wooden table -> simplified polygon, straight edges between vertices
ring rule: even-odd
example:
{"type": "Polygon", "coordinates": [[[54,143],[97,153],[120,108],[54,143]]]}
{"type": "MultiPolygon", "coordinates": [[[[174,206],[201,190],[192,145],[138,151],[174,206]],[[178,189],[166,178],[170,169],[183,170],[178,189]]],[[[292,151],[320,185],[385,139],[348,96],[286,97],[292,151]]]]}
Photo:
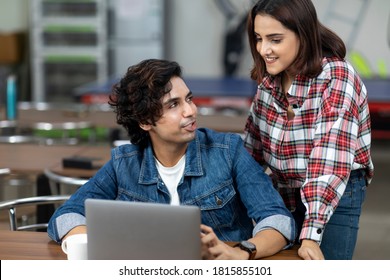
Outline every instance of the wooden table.
{"type": "Polygon", "coordinates": [[[66,255],[62,251],[60,246],[55,242],[50,240],[46,232],[9,231],[5,230],[0,230],[0,259],[3,260],[66,260],[66,255]]]}
{"type": "Polygon", "coordinates": [[[298,256],[298,252],[299,246],[297,245],[292,246],[294,247],[278,252],[280,253],[275,254],[275,255],[263,258],[260,260],[303,260],[298,256]]]}
{"type": "Polygon", "coordinates": [[[59,146],[55,145],[53,146],[30,144],[0,144],[0,168],[9,168],[14,173],[20,173],[37,174],[42,173],[45,168],[52,166],[60,162],[63,157],[68,156],[76,155],[84,148],[79,146],[59,146]]]}
{"type": "MultiPolygon", "coordinates": [[[[43,232],[29,232],[0,230],[0,259],[3,260],[65,260],[66,256],[62,251],[61,246],[49,239],[47,233],[43,232]]],[[[270,257],[264,258],[266,260],[298,260],[300,259],[297,254],[297,247],[292,247],[294,248],[282,251],[270,257]]]]}
{"type": "Polygon", "coordinates": [[[88,175],[91,174],[97,170],[88,170],[84,173],[82,169],[64,168],[62,166],[62,161],[63,157],[81,156],[98,158],[97,162],[100,166],[110,159],[111,153],[110,154],[111,148],[108,144],[103,146],[70,146],[23,144],[0,144],[0,168],[9,168],[13,173],[34,174],[41,174],[45,168],[51,168],[73,176],[77,176],[78,175],[73,173],[79,173],[88,175]]]}
{"type": "Polygon", "coordinates": [[[63,167],[62,160],[63,156],[58,162],[47,167],[53,172],[63,176],[85,178],[89,178],[93,176],[98,170],[102,166],[108,161],[110,160],[111,156],[111,147],[107,145],[101,146],[85,146],[80,149],[76,154],[69,156],[77,156],[81,157],[94,158],[93,162],[94,168],[92,169],[85,169],[75,168],[63,167]]]}

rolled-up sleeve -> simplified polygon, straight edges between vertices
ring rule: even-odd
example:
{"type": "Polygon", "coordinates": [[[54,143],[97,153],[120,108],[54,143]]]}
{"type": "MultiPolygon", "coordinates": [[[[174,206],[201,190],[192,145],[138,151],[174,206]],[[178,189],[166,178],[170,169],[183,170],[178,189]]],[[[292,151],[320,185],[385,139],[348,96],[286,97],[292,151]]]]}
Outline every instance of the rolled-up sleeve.
{"type": "Polygon", "coordinates": [[[54,223],[55,227],[52,230],[48,231],[49,237],[55,241],[59,243],[60,243],[63,237],[72,229],[78,226],[86,225],[86,219],[83,215],[75,213],[67,213],[57,217],[54,223]]]}
{"type": "Polygon", "coordinates": [[[287,246],[284,248],[287,248],[293,245],[296,235],[295,225],[295,221],[290,217],[283,215],[272,215],[262,220],[258,223],[255,226],[253,230],[253,236],[262,231],[268,229],[274,229],[281,233],[288,241],[289,242],[287,246]]]}

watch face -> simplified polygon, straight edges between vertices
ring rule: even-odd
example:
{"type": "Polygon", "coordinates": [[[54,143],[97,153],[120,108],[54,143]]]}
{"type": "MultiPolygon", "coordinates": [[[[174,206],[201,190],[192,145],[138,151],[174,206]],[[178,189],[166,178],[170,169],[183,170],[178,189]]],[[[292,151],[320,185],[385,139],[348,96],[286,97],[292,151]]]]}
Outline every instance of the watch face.
{"type": "Polygon", "coordinates": [[[255,244],[252,243],[248,241],[243,241],[236,245],[237,246],[241,249],[249,253],[249,258],[247,259],[251,260],[254,259],[257,251],[256,248],[255,244]]]}
{"type": "Polygon", "coordinates": [[[251,251],[256,250],[256,246],[252,243],[248,241],[242,241],[241,244],[242,246],[251,250],[251,251]]]}

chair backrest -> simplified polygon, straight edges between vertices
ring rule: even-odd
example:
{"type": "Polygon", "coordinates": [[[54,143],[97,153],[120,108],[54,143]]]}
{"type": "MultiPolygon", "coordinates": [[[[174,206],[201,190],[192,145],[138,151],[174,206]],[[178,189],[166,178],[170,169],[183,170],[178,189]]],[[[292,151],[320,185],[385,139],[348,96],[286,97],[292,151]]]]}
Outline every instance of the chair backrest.
{"type": "Polygon", "coordinates": [[[83,178],[66,176],[58,174],[54,172],[49,169],[45,169],[44,172],[45,177],[48,179],[48,183],[50,188],[50,194],[55,195],[53,194],[60,195],[67,195],[72,194],[81,186],[85,184],[88,180],[89,179],[83,178]]]}
{"type": "Polygon", "coordinates": [[[17,221],[16,210],[18,207],[35,205],[35,206],[47,204],[61,204],[68,200],[70,196],[68,195],[49,195],[47,196],[41,196],[21,198],[0,202],[0,210],[8,210],[10,227],[10,231],[15,231],[32,230],[43,229],[47,228],[48,224],[46,223],[38,223],[20,226],[18,226],[17,221]]]}
{"type": "Polygon", "coordinates": [[[48,169],[46,169],[45,168],[44,173],[50,181],[60,184],[70,185],[75,186],[80,186],[84,184],[88,181],[88,179],[73,177],[71,177],[60,175],[48,169]]]}

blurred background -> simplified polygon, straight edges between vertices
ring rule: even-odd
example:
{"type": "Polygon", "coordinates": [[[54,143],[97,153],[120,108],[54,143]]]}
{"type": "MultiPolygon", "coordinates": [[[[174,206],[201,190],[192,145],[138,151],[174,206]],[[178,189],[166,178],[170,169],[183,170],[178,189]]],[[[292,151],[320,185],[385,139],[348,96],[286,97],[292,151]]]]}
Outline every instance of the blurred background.
{"type": "MultiPolygon", "coordinates": [[[[123,75],[127,67],[146,58],[164,58],[177,61],[183,66],[185,78],[218,79],[232,78],[249,83],[249,73],[252,63],[247,41],[245,26],[246,13],[255,1],[247,0],[77,0],[0,0],[0,120],[6,120],[6,90],[12,76],[16,84],[17,92],[17,102],[79,104],[106,104],[111,82],[123,75]]],[[[355,259],[390,259],[390,205],[387,199],[390,195],[389,182],[390,147],[388,143],[390,130],[390,1],[383,0],[313,0],[320,20],[342,37],[348,48],[348,59],[364,79],[368,90],[373,130],[373,156],[376,174],[368,193],[362,217],[361,228],[355,259]]],[[[250,98],[255,92],[242,93],[250,98]]]]}

